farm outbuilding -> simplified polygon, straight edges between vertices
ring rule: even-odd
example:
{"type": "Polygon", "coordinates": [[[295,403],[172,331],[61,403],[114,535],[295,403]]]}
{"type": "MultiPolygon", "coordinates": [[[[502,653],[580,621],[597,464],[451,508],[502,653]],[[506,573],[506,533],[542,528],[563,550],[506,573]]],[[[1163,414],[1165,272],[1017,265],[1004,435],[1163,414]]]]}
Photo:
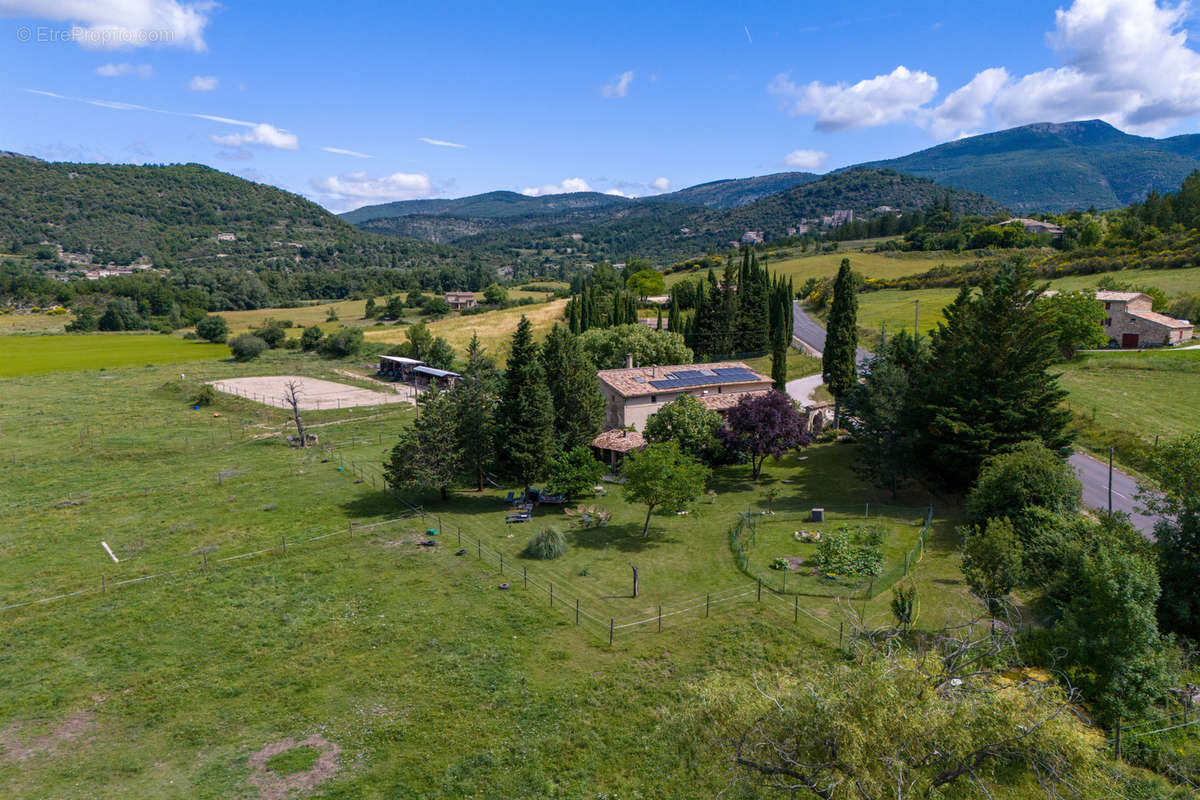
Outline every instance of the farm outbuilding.
{"type": "Polygon", "coordinates": [[[380,357],[379,374],[395,379],[411,383],[413,379],[413,370],[417,367],[423,366],[423,362],[419,360],[405,357],[384,355],[380,357]]]}

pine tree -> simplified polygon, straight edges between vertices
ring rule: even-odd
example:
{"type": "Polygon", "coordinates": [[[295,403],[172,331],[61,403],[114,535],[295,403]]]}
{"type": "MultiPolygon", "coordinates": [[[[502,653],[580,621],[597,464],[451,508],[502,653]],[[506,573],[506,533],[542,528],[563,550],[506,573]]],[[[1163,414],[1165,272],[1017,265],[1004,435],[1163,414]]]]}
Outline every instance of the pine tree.
{"type": "Polygon", "coordinates": [[[448,490],[461,471],[461,454],[458,448],[457,425],[455,407],[447,393],[438,391],[422,393],[419,399],[420,414],[411,426],[403,430],[384,469],[385,481],[395,489],[426,489],[439,491],[443,501],[448,498],[448,490]]]}
{"type": "Polygon", "coordinates": [[[554,409],[554,428],[558,447],[564,451],[589,444],[602,427],[605,407],[594,365],[580,345],[578,338],[565,329],[555,325],[542,347],[541,362],[554,409]]]}
{"type": "Polygon", "coordinates": [[[513,337],[497,415],[497,447],[500,464],[505,473],[526,486],[546,475],[555,455],[554,408],[539,356],[540,347],[533,341],[531,324],[523,315],[513,337]]]}
{"type": "Polygon", "coordinates": [[[484,480],[495,459],[496,414],[497,410],[499,377],[493,359],[485,354],[475,333],[466,351],[466,366],[452,394],[457,418],[457,436],[464,469],[474,477],[478,490],[482,492],[484,480]]]}
{"type": "Polygon", "coordinates": [[[840,416],[840,402],[857,384],[857,300],[855,279],[851,270],[849,259],[843,259],[834,283],[834,294],[828,319],[826,343],[823,355],[823,377],[838,406],[835,416],[840,416]]]}
{"type": "Polygon", "coordinates": [[[1058,357],[1056,340],[1047,317],[1034,304],[1042,292],[1035,287],[1031,268],[1023,261],[1006,266],[985,281],[976,295],[967,286],[944,312],[946,320],[932,336],[927,377],[922,388],[919,457],[951,486],[965,488],[975,479],[983,460],[1020,442],[1039,438],[1048,448],[1065,455],[1073,438],[1067,427],[1072,413],[1061,404],[1066,395],[1050,370],[1058,357]]]}

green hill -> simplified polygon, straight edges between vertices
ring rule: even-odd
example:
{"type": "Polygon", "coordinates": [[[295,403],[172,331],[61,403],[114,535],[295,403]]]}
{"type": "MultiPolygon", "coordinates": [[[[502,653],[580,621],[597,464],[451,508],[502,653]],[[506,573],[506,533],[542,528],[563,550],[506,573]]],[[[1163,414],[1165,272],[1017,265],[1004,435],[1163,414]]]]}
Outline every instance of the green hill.
{"type": "Polygon", "coordinates": [[[940,186],[931,181],[886,170],[856,169],[827,175],[733,209],[720,209],[684,205],[653,197],[613,207],[567,210],[554,217],[530,216],[502,219],[462,218],[432,215],[372,220],[362,226],[371,232],[420,237],[455,245],[474,252],[510,252],[514,250],[573,249],[594,259],[618,259],[632,252],[668,262],[727,247],[749,231],[762,231],[768,239],[781,238],[805,219],[823,217],[843,208],[852,210],[858,215],[870,214],[882,205],[903,212],[925,207],[946,196],[957,213],[990,215],[1004,212],[1003,206],[978,194],[940,186]]]}
{"type": "Polygon", "coordinates": [[[703,206],[720,209],[735,208],[812,181],[819,180],[821,176],[813,173],[801,172],[786,172],[740,179],[727,179],[708,182],[673,192],[654,196],[652,200],[703,206]]]}
{"type": "Polygon", "coordinates": [[[355,225],[377,219],[413,216],[446,216],[462,218],[495,219],[560,215],[571,211],[624,205],[632,202],[624,197],[593,192],[566,193],[534,197],[507,191],[495,191],[463,198],[402,201],[363,207],[340,215],[343,220],[355,225]]]}
{"type": "Polygon", "coordinates": [[[43,258],[61,248],[64,259],[75,264],[183,266],[194,267],[309,269],[336,267],[403,267],[458,255],[452,251],[421,242],[374,236],[361,231],[300,196],[199,165],[143,166],[44,162],[36,159],[0,155],[0,249],[12,253],[39,251],[43,258]]]}
{"type": "Polygon", "coordinates": [[[930,179],[938,183],[984,194],[1018,212],[1057,211],[1095,207],[1101,209],[1118,208],[1143,199],[1151,191],[1172,192],[1190,172],[1200,168],[1200,136],[1190,135],[1161,140],[1126,134],[1099,120],[1058,124],[1042,123],[958,140],[903,157],[864,165],[885,168],[930,179]]]}

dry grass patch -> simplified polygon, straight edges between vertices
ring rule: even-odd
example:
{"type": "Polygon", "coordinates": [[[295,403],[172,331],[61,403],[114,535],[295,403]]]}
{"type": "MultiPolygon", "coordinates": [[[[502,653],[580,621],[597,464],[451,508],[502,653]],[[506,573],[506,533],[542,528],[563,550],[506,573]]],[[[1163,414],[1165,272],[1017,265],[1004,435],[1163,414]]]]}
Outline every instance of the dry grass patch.
{"type": "MultiPolygon", "coordinates": [[[[488,352],[503,363],[507,356],[508,344],[522,316],[526,316],[532,324],[535,338],[541,338],[550,330],[554,323],[562,321],[567,300],[561,299],[546,304],[517,307],[464,317],[450,317],[428,324],[432,335],[444,337],[460,355],[466,348],[473,334],[477,333],[481,342],[488,352]]],[[[365,335],[368,341],[392,344],[398,344],[407,340],[404,327],[393,327],[385,330],[366,331],[365,335]]]]}

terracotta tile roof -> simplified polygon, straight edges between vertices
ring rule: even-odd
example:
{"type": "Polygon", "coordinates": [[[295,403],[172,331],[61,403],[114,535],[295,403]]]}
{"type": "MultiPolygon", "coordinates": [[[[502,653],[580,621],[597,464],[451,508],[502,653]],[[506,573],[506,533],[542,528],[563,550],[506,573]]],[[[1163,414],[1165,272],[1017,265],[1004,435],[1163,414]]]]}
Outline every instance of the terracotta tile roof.
{"type": "Polygon", "coordinates": [[[770,384],[771,379],[755,371],[742,362],[719,362],[699,364],[664,366],[599,371],[598,376],[601,381],[625,398],[643,396],[685,388],[693,389],[728,385],[733,384],[760,383],[770,384]],[[751,375],[750,380],[712,374],[711,380],[692,383],[685,387],[671,387],[654,386],[652,382],[671,380],[674,374],[679,372],[710,373],[727,369],[741,370],[751,375]]]}
{"type": "Polygon", "coordinates": [[[1129,302],[1141,298],[1152,299],[1150,296],[1143,293],[1137,292],[1101,291],[1097,291],[1095,296],[1098,301],[1111,302],[1129,302]]]}
{"type": "Polygon", "coordinates": [[[592,444],[595,448],[617,452],[626,453],[641,449],[647,445],[642,433],[635,431],[628,431],[621,429],[614,429],[602,433],[593,440],[592,444]]]}
{"type": "Polygon", "coordinates": [[[1130,311],[1130,315],[1173,329],[1185,329],[1194,327],[1190,322],[1154,312],[1142,311],[1130,311]]]}
{"type": "Polygon", "coordinates": [[[745,397],[757,394],[761,394],[761,392],[735,392],[730,393],[702,396],[704,397],[697,398],[702,405],[711,410],[720,411],[726,411],[733,408],[745,397]]]}

